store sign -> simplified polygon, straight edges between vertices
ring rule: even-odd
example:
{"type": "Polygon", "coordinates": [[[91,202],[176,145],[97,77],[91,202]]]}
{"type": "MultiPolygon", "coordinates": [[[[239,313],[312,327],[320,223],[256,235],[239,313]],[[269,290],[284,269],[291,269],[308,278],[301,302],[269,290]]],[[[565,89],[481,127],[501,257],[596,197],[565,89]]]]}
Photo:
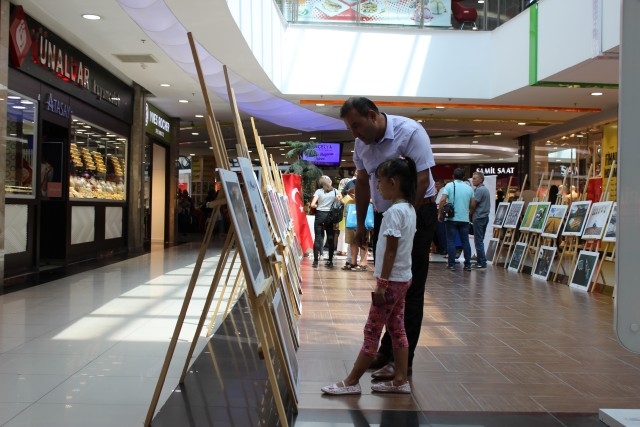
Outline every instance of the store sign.
{"type": "Polygon", "coordinates": [[[53,97],[53,95],[49,93],[45,102],[46,109],[62,117],[67,118],[71,117],[71,109],[70,105],[63,102],[53,97]]]}
{"type": "Polygon", "coordinates": [[[171,125],[169,117],[161,111],[149,103],[145,103],[145,129],[147,133],[166,142],[171,143],[171,125]]]}
{"type": "Polygon", "coordinates": [[[477,167],[475,171],[477,172],[481,172],[485,175],[490,175],[511,174],[511,175],[515,174],[515,167],[498,167],[491,166],[487,167],[477,167]]]}
{"type": "MultiPolygon", "coordinates": [[[[34,68],[44,70],[58,80],[88,92],[96,99],[106,102],[119,108],[121,99],[119,92],[121,84],[115,84],[107,76],[104,70],[93,70],[100,68],[97,64],[45,27],[25,14],[21,6],[14,6],[12,10],[10,29],[10,53],[12,65],[30,74],[34,74],[34,68]],[[32,61],[24,61],[30,52],[32,61]]],[[[41,71],[38,75],[43,75],[41,71]]]]}

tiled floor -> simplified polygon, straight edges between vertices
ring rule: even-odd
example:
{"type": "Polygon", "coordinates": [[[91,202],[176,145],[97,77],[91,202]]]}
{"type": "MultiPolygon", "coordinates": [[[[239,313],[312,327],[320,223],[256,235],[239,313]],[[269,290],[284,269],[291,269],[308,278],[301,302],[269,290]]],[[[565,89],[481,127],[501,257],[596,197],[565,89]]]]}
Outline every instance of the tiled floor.
{"type": "MultiPolygon", "coordinates": [[[[359,349],[372,286],[371,273],[311,268],[309,259],[302,260],[304,314],[299,320],[301,344],[297,354],[300,367],[299,412],[292,426],[358,425],[596,426],[598,408],[640,408],[640,356],[628,352],[617,343],[612,327],[613,303],[611,297],[586,293],[493,266],[484,271],[446,271],[438,258],[432,262],[428,281],[423,329],[413,368],[412,396],[371,395],[368,374],[361,381],[363,395],[356,397],[322,397],[319,387],[345,377],[359,349]]],[[[191,273],[198,244],[170,248],[0,296],[0,426],[137,426],[143,423],[191,273]]],[[[173,392],[216,264],[214,249],[208,255],[176,351],[153,426],[275,425],[277,420],[263,362],[257,357],[255,331],[243,298],[209,342],[201,336],[195,360],[183,386],[173,392]]]]}

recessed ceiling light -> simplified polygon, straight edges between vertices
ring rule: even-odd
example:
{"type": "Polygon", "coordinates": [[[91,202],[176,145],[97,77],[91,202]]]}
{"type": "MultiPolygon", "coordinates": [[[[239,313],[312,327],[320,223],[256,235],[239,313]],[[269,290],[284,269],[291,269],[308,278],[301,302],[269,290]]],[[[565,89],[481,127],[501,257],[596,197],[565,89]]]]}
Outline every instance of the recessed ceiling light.
{"type": "Polygon", "coordinates": [[[321,107],[325,106],[325,104],[323,103],[317,103],[316,106],[321,107]]]}
{"type": "Polygon", "coordinates": [[[194,153],[190,153],[189,156],[195,156],[195,154],[194,153]]]}
{"type": "Polygon", "coordinates": [[[604,94],[601,92],[592,92],[591,95],[594,96],[601,96],[604,94]]]}
{"type": "Polygon", "coordinates": [[[196,114],[195,117],[198,118],[203,118],[204,116],[200,114],[196,114]]]}
{"type": "Polygon", "coordinates": [[[13,106],[12,108],[17,109],[26,109],[26,107],[21,105],[15,105],[17,106],[13,106]]]}
{"type": "Polygon", "coordinates": [[[439,109],[443,109],[446,107],[444,106],[437,106],[434,108],[439,109]]]}
{"type": "Polygon", "coordinates": [[[196,136],[200,134],[197,132],[192,132],[192,135],[196,135],[196,136]]]}
{"type": "Polygon", "coordinates": [[[578,138],[582,138],[585,136],[583,134],[579,134],[575,136],[578,138]]]}
{"type": "Polygon", "coordinates": [[[497,159],[501,161],[505,159],[502,158],[497,159]]]}
{"type": "Polygon", "coordinates": [[[494,132],[494,135],[499,136],[501,135],[501,132],[494,132]]]}
{"type": "Polygon", "coordinates": [[[478,144],[480,142],[476,140],[475,140],[471,142],[474,144],[478,144]]]}
{"type": "Polygon", "coordinates": [[[524,122],[518,122],[518,125],[523,126],[527,124],[524,122]]]}
{"type": "Polygon", "coordinates": [[[177,102],[182,103],[186,103],[190,102],[187,100],[181,99],[177,102]]]}
{"type": "Polygon", "coordinates": [[[315,137],[310,137],[311,140],[315,140],[317,138],[315,137]]]}
{"type": "Polygon", "coordinates": [[[101,16],[93,14],[84,14],[81,16],[85,19],[90,20],[100,20],[101,18],[101,16]]]}
{"type": "Polygon", "coordinates": [[[170,87],[171,85],[167,83],[161,83],[160,86],[163,87],[170,87]]]}

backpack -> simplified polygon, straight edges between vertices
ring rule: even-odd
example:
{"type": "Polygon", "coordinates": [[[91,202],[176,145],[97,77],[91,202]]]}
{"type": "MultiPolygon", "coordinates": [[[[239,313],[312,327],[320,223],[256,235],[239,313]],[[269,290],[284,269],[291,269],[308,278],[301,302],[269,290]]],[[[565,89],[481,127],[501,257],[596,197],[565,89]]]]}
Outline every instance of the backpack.
{"type": "MultiPolygon", "coordinates": [[[[344,211],[344,203],[336,198],[333,202],[331,206],[328,214],[324,223],[328,225],[335,224],[341,221],[343,217],[344,211]]],[[[337,196],[336,190],[333,191],[337,196]]]]}

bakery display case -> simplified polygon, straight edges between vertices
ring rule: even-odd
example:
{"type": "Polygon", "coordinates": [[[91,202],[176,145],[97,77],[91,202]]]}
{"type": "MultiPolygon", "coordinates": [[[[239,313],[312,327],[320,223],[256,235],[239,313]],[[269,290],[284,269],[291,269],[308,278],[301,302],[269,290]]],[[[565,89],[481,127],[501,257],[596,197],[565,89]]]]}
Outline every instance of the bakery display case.
{"type": "Polygon", "coordinates": [[[126,201],[126,158],[128,139],[103,129],[74,116],[72,120],[71,137],[69,152],[69,199],[98,199],[114,201],[126,201]]]}

